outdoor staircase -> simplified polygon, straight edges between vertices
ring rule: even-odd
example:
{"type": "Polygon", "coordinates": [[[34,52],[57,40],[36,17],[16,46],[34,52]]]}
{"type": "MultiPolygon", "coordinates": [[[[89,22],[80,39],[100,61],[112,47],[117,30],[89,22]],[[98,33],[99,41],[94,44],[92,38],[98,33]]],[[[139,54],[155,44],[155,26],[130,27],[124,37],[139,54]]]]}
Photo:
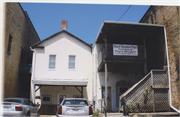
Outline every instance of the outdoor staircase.
{"type": "Polygon", "coordinates": [[[168,111],[170,110],[168,94],[169,87],[168,84],[168,80],[166,71],[162,70],[151,70],[151,72],[147,74],[144,78],[130,88],[124,93],[120,96],[119,101],[119,111],[123,110],[124,115],[128,115],[128,113],[150,112],[161,112],[168,111]]]}

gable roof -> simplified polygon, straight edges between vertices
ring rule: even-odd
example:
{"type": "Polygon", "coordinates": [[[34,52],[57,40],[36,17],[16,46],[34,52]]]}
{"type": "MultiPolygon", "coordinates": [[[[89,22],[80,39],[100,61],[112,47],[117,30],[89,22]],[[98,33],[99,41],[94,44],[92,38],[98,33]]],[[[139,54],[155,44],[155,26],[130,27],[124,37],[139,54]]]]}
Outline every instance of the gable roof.
{"type": "Polygon", "coordinates": [[[43,46],[39,46],[39,44],[40,44],[50,39],[51,39],[56,36],[64,32],[65,33],[73,37],[79,41],[83,43],[91,48],[92,48],[92,46],[84,41],[80,39],[72,34],[65,30],[63,30],[61,31],[56,33],[47,38],[32,45],[31,48],[45,48],[43,46]]]}

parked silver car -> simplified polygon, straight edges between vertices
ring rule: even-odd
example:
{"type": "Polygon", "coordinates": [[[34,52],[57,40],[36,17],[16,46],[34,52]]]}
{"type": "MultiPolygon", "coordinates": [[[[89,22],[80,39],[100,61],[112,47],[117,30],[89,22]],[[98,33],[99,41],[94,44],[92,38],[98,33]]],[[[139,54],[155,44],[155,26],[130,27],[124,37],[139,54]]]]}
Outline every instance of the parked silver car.
{"type": "Polygon", "coordinates": [[[29,99],[25,98],[17,98],[14,97],[10,98],[5,98],[1,104],[2,109],[2,113],[1,116],[6,117],[13,117],[28,116],[39,116],[39,110],[38,106],[32,103],[29,99]]]}
{"type": "Polygon", "coordinates": [[[58,108],[57,117],[77,117],[81,116],[86,117],[93,117],[93,110],[91,106],[86,99],[82,98],[65,98],[59,106],[58,108]]]}

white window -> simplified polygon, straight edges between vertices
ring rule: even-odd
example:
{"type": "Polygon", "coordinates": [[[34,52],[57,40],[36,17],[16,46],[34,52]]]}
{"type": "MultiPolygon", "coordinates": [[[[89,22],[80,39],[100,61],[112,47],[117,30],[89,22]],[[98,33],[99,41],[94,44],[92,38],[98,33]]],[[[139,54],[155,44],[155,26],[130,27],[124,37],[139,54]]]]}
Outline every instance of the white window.
{"type": "Polygon", "coordinates": [[[69,55],[69,69],[75,69],[75,55],[69,55]]]}
{"type": "Polygon", "coordinates": [[[55,69],[56,56],[57,55],[49,55],[49,69],[55,69]]]}

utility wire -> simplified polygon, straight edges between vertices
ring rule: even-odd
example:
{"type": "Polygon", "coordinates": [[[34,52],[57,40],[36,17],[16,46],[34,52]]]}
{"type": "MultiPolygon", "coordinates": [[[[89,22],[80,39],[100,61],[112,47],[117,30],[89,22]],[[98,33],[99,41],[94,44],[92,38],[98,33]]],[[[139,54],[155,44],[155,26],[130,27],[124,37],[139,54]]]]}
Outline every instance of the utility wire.
{"type": "Polygon", "coordinates": [[[116,22],[116,24],[118,20],[119,21],[126,13],[130,8],[132,5],[129,6],[129,7],[125,12],[116,22]]]}
{"type": "Polygon", "coordinates": [[[115,24],[125,15],[132,5],[131,4],[128,8],[120,18],[108,29],[105,33],[107,33],[114,25],[115,24]]]}

